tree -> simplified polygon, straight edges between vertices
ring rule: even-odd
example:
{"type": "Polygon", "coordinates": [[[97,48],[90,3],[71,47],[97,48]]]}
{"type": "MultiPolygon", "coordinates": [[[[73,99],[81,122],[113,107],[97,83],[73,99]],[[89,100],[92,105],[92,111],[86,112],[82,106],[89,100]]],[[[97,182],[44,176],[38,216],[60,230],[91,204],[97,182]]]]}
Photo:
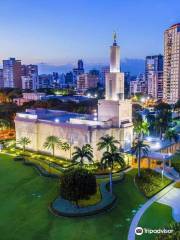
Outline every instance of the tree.
{"type": "Polygon", "coordinates": [[[116,141],[114,137],[109,135],[106,135],[102,137],[101,136],[100,141],[97,145],[98,146],[98,150],[102,150],[106,149],[106,152],[109,152],[113,150],[116,146],[116,144],[119,144],[119,142],[117,139],[116,141]]]}
{"type": "Polygon", "coordinates": [[[162,102],[160,102],[155,108],[156,113],[156,117],[155,124],[156,130],[159,134],[161,139],[162,139],[162,135],[164,134],[167,129],[169,125],[169,124],[172,120],[172,110],[170,105],[166,103],[162,102]]]}
{"type": "Polygon", "coordinates": [[[0,119],[0,130],[4,130],[10,128],[10,124],[9,121],[8,121],[4,119],[0,119]]]}
{"type": "Polygon", "coordinates": [[[180,110],[180,99],[175,103],[174,110],[176,110],[178,112],[178,116],[179,118],[180,110]]]}
{"type": "Polygon", "coordinates": [[[132,149],[132,153],[135,154],[138,161],[138,177],[140,177],[141,161],[142,154],[144,155],[148,155],[149,150],[149,146],[148,145],[143,143],[143,140],[139,139],[137,139],[134,143],[132,149]]]}
{"type": "Polygon", "coordinates": [[[31,140],[27,137],[22,137],[17,141],[17,145],[18,143],[21,147],[22,145],[23,151],[24,153],[26,149],[26,146],[30,144],[31,142],[31,140]]]}
{"type": "MultiPolygon", "coordinates": [[[[171,129],[167,129],[169,130],[166,130],[165,134],[165,138],[171,142],[174,141],[176,144],[178,141],[178,137],[179,139],[177,132],[176,134],[175,130],[171,129]]],[[[171,149],[172,151],[172,148],[171,149]]]]}
{"type": "Polygon", "coordinates": [[[62,175],[60,179],[60,193],[61,197],[70,201],[75,201],[78,208],[78,201],[82,199],[86,199],[95,194],[97,190],[96,178],[92,173],[85,169],[81,168],[73,168],[75,169],[67,170],[62,174],[62,175]]]}
{"type": "Polygon", "coordinates": [[[138,138],[142,139],[144,136],[144,135],[148,134],[149,130],[149,125],[147,121],[144,121],[140,122],[136,124],[135,123],[134,130],[138,135],[138,138]]]}
{"type": "Polygon", "coordinates": [[[56,136],[52,136],[54,135],[50,136],[47,137],[45,142],[43,146],[44,146],[44,148],[52,151],[52,155],[54,158],[55,152],[55,148],[57,148],[55,147],[60,148],[61,144],[61,143],[60,139],[56,136]]]}
{"type": "Polygon", "coordinates": [[[149,124],[149,130],[150,132],[154,132],[155,128],[155,120],[156,120],[154,115],[150,113],[148,113],[146,117],[147,121],[149,124]]]}
{"type": "Polygon", "coordinates": [[[102,166],[109,169],[110,186],[110,191],[112,195],[112,173],[114,166],[115,163],[117,163],[122,167],[126,166],[125,165],[124,159],[123,158],[120,152],[119,153],[117,147],[113,147],[110,151],[110,152],[108,151],[104,152],[102,157],[101,162],[102,166]]]}
{"type": "Polygon", "coordinates": [[[65,152],[71,149],[71,147],[69,143],[65,142],[64,141],[61,145],[61,149],[65,151],[65,152]]]}
{"type": "Polygon", "coordinates": [[[85,160],[86,160],[91,163],[93,162],[93,151],[92,147],[88,144],[85,145],[81,147],[83,148],[77,147],[75,147],[75,152],[72,154],[73,156],[72,160],[75,162],[79,162],[81,167],[83,166],[85,160]]]}

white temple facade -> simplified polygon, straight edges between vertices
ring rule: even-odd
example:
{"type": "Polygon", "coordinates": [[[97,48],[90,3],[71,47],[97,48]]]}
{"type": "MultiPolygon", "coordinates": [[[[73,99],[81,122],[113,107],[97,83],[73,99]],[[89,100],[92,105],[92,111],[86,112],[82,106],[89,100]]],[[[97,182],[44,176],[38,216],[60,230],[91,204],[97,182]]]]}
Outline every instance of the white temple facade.
{"type": "Polygon", "coordinates": [[[133,138],[132,109],[132,105],[130,100],[124,100],[124,74],[120,72],[120,48],[117,44],[115,35],[113,44],[110,48],[110,73],[106,74],[106,95],[104,99],[98,101],[98,117],[90,115],[73,113],[62,111],[56,111],[44,109],[27,109],[25,113],[17,113],[15,120],[16,136],[17,140],[23,137],[28,137],[32,142],[26,147],[30,150],[42,152],[50,152],[43,147],[45,141],[48,136],[54,135],[60,138],[61,140],[69,143],[72,151],[66,152],[55,148],[55,155],[65,158],[71,158],[75,145],[80,147],[86,144],[90,144],[93,148],[94,160],[99,161],[103,153],[97,150],[97,144],[102,136],[107,135],[105,134],[111,135],[120,142],[119,147],[123,148],[125,152],[130,149],[132,144],[133,138]]]}

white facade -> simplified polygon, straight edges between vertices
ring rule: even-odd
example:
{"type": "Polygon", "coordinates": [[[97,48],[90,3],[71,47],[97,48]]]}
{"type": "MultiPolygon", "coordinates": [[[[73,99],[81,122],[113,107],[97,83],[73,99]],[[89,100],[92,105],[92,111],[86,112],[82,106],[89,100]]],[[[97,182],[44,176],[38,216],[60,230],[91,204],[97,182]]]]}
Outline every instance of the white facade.
{"type": "MultiPolygon", "coordinates": [[[[55,111],[43,109],[32,110],[28,110],[24,113],[18,113],[15,119],[16,137],[18,139],[25,136],[30,138],[31,142],[27,147],[32,150],[37,151],[45,152],[43,145],[47,137],[53,135],[59,137],[63,141],[68,142],[71,146],[71,151],[67,153],[61,150],[56,149],[55,155],[67,158],[70,158],[70,154],[74,151],[74,147],[77,146],[81,147],[86,144],[90,144],[93,149],[94,160],[99,161],[102,155],[102,152],[98,150],[97,145],[101,137],[107,134],[112,136],[119,141],[119,147],[124,148],[125,151],[130,149],[133,139],[132,110],[132,105],[130,100],[124,100],[124,73],[116,72],[111,72],[106,75],[106,93],[107,91],[106,99],[99,100],[98,105],[98,116],[85,115],[60,111],[55,111]],[[113,88],[110,89],[109,81],[113,81],[113,88]],[[110,94],[112,94],[112,98],[109,99],[110,94]]],[[[117,67],[120,60],[116,57],[119,53],[119,48],[116,44],[115,48],[111,48],[111,61],[112,59],[111,65],[117,67]]]]}

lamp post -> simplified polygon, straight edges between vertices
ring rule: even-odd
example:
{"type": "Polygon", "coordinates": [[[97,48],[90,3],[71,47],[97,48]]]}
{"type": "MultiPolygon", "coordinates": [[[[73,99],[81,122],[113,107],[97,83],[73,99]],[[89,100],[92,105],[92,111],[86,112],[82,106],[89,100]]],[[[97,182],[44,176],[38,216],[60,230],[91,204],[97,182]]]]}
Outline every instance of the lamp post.
{"type": "Polygon", "coordinates": [[[164,174],[164,170],[163,168],[161,174],[162,172],[162,182],[163,180],[164,174]]]}

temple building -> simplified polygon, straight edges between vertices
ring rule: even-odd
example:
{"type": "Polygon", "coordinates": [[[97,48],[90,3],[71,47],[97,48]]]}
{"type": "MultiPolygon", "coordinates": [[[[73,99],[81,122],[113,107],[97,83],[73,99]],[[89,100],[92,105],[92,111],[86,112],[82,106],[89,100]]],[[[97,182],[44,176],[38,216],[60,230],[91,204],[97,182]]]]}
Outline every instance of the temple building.
{"type": "Polygon", "coordinates": [[[58,136],[61,140],[69,143],[71,147],[71,151],[67,152],[57,149],[55,151],[55,155],[58,156],[70,159],[76,145],[80,147],[85,144],[89,144],[93,147],[94,160],[99,161],[103,153],[97,150],[97,144],[102,136],[107,135],[105,134],[111,135],[120,142],[119,147],[123,148],[126,151],[130,150],[133,139],[132,108],[131,100],[124,100],[124,73],[120,72],[120,48],[117,43],[116,39],[116,35],[114,35],[114,40],[113,44],[110,48],[110,72],[106,74],[106,81],[105,85],[106,89],[106,95],[104,99],[98,101],[98,113],[94,115],[81,114],[43,109],[28,109],[23,113],[17,113],[15,120],[16,135],[16,139],[23,137],[28,137],[32,142],[26,147],[30,150],[49,153],[43,146],[48,136],[58,136]]]}

